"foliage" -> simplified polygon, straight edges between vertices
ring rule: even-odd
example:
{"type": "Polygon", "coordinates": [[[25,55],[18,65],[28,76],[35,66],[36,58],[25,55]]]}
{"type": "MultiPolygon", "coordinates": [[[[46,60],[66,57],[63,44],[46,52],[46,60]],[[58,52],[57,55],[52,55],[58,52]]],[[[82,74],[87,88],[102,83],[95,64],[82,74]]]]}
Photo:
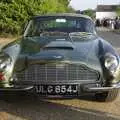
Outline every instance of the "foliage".
{"type": "Polygon", "coordinates": [[[95,17],[95,11],[91,9],[86,9],[88,10],[84,10],[83,13],[85,15],[87,15],[94,19],[95,17]]]}
{"type": "Polygon", "coordinates": [[[118,16],[120,16],[120,6],[118,7],[117,7],[116,11],[118,16]]]}
{"type": "Polygon", "coordinates": [[[19,34],[21,31],[21,26],[23,26],[26,21],[32,16],[39,14],[54,13],[63,12],[67,12],[72,9],[68,7],[69,5],[70,0],[0,0],[0,33],[4,33],[19,34]]]}

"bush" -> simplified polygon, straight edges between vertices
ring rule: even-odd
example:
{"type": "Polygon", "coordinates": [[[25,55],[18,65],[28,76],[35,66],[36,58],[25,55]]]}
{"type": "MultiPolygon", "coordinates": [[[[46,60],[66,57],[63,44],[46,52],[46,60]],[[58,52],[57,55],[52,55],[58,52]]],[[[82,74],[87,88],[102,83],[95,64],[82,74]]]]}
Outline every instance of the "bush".
{"type": "Polygon", "coordinates": [[[21,32],[21,26],[23,26],[26,21],[32,16],[39,14],[53,13],[64,12],[68,12],[70,10],[68,6],[70,1],[71,0],[1,0],[0,5],[0,33],[5,33],[16,34],[20,34],[21,32]]]}

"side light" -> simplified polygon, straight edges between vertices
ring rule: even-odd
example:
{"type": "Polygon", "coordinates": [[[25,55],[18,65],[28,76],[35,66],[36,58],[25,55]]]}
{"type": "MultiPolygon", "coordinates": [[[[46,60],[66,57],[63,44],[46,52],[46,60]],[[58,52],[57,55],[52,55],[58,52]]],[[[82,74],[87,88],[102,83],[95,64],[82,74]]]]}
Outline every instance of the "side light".
{"type": "Polygon", "coordinates": [[[1,71],[0,73],[0,81],[1,81],[5,80],[4,75],[1,71]]]}

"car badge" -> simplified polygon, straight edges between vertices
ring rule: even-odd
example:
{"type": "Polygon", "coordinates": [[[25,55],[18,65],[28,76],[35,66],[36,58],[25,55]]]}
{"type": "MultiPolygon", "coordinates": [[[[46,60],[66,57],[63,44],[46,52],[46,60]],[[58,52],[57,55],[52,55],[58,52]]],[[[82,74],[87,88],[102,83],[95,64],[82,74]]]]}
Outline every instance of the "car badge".
{"type": "Polygon", "coordinates": [[[61,56],[52,56],[57,59],[61,59],[63,57],[61,56]]]}

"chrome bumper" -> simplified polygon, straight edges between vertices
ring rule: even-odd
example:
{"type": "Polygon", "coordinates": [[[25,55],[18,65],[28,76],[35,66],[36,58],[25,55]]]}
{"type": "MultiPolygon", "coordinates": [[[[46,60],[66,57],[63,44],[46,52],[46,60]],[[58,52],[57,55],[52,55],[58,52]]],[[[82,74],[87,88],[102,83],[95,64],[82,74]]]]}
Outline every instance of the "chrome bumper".
{"type": "Polygon", "coordinates": [[[6,92],[9,91],[11,92],[14,91],[12,92],[17,91],[28,91],[34,88],[34,86],[27,86],[23,87],[17,87],[5,88],[0,88],[0,91],[6,92]]]}
{"type": "MultiPolygon", "coordinates": [[[[109,91],[115,89],[119,89],[120,87],[120,83],[116,84],[111,85],[113,86],[107,87],[101,87],[97,84],[90,84],[82,85],[80,86],[81,90],[80,93],[81,93],[84,92],[82,93],[87,92],[94,92],[92,93],[99,92],[104,92],[109,91]]],[[[5,88],[0,88],[0,91],[5,91],[5,92],[9,91],[13,92],[11,91],[28,91],[34,89],[34,86],[21,86],[23,87],[19,87],[5,88]]]]}
{"type": "Polygon", "coordinates": [[[120,87],[120,83],[118,84],[113,84],[112,86],[108,87],[100,87],[96,85],[97,86],[90,87],[90,85],[85,85],[81,88],[83,88],[83,91],[88,92],[104,92],[109,91],[115,89],[119,89],[120,87]]]}

